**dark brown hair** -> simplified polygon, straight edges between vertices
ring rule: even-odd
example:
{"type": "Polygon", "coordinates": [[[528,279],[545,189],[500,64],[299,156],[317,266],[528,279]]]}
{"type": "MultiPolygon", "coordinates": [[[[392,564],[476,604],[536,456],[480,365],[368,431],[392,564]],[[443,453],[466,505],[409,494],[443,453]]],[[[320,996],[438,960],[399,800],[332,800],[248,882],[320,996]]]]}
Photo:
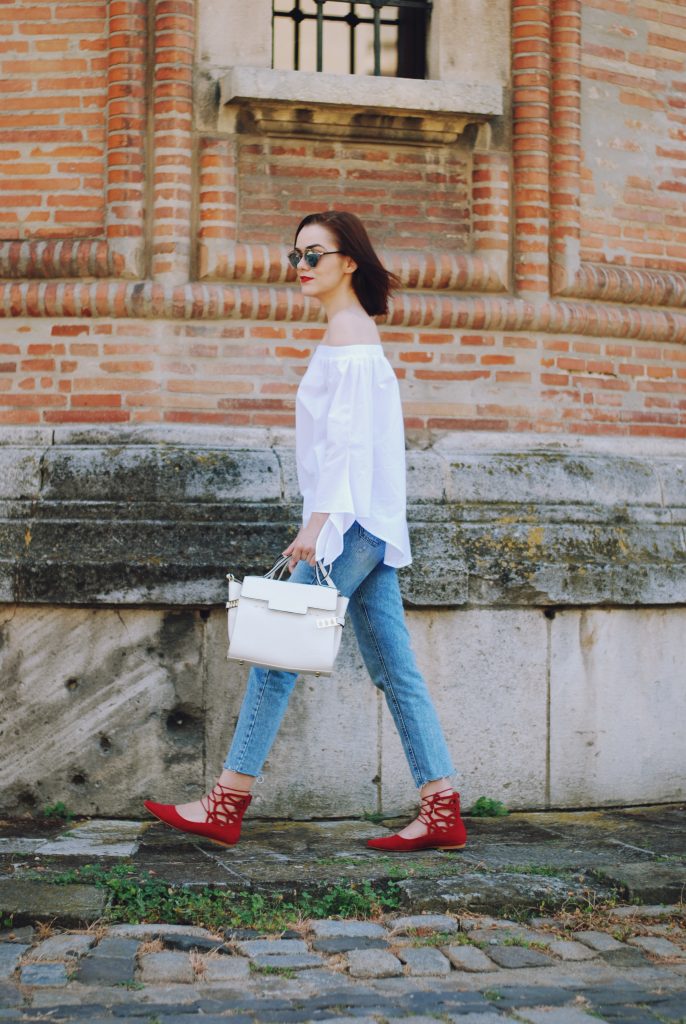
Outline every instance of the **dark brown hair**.
{"type": "Polygon", "coordinates": [[[331,231],[341,252],[356,261],[357,267],[352,276],[352,285],[358,299],[369,316],[384,315],[388,312],[388,301],[391,291],[399,285],[398,278],[383,266],[373,247],[366,230],[360,219],[353,213],[345,211],[325,211],[305,216],[297,228],[295,234],[296,241],[301,230],[311,224],[323,224],[331,231]]]}

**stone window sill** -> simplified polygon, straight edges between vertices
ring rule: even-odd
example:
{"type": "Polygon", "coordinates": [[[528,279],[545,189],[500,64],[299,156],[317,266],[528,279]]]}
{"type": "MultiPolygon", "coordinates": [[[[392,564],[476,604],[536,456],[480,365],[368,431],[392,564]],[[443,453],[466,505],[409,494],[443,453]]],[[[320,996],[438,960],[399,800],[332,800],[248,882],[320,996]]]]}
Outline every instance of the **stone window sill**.
{"type": "Polygon", "coordinates": [[[415,142],[455,142],[469,123],[480,123],[503,112],[502,85],[458,80],[435,81],[284,71],[256,67],[236,66],[221,81],[222,126],[232,131],[261,133],[273,135],[302,135],[326,138],[349,138],[415,142]]]}

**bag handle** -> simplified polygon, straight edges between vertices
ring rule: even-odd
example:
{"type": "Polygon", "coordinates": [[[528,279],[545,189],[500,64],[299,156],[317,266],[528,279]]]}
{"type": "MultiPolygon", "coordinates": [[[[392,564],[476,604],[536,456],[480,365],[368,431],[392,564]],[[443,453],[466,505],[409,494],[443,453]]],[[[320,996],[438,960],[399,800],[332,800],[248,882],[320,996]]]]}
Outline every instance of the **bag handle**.
{"type": "MultiPolygon", "coordinates": [[[[265,574],[264,578],[269,579],[275,578],[282,579],[287,566],[291,559],[290,554],[279,558],[271,569],[265,574]]],[[[335,591],[337,589],[331,577],[321,561],[317,561],[315,565],[315,573],[318,586],[326,584],[335,591]]]]}

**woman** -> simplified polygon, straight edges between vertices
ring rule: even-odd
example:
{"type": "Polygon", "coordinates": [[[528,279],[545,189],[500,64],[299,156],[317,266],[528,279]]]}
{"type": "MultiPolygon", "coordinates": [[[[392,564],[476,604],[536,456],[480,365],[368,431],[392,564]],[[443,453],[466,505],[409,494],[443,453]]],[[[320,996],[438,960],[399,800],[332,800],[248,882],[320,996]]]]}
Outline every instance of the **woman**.
{"type": "MultiPolygon", "coordinates": [[[[305,217],[298,227],[289,260],[296,269],[303,294],[322,302],[329,326],[299,386],[296,405],[296,451],[299,482],[304,500],[302,527],[283,553],[290,556],[289,568],[293,582],[313,583],[315,560],[325,562],[339,591],[349,598],[348,613],[373,683],[384,692],[422,801],[419,815],[398,834],[370,840],[368,846],[385,851],[408,851],[432,848],[463,848],[467,835],[460,817],[459,800],[448,777],[453,771],[445,740],[423,677],[418,671],[408,637],[396,571],[411,561],[405,504],[405,458],[403,424],[397,379],[383,352],[373,316],[385,314],[393,278],[381,264],[359,219],[349,212],[330,211],[305,217]]],[[[230,846],[238,841],[242,818],[251,800],[250,792],[271,747],[298,675],[253,666],[229,753],[216,787],[201,800],[176,806],[146,802],[146,807],[161,820],[177,828],[230,846]]]]}

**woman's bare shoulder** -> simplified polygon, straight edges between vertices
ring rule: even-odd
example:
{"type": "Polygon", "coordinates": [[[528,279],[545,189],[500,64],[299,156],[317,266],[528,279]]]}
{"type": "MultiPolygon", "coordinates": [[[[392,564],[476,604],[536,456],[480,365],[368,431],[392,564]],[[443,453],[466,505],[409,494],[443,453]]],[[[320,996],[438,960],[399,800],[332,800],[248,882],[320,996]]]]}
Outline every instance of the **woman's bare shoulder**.
{"type": "Polygon", "coordinates": [[[379,344],[380,340],[377,326],[374,320],[362,311],[350,310],[341,310],[332,317],[329,323],[326,340],[328,344],[334,345],[355,344],[379,344]]]}

